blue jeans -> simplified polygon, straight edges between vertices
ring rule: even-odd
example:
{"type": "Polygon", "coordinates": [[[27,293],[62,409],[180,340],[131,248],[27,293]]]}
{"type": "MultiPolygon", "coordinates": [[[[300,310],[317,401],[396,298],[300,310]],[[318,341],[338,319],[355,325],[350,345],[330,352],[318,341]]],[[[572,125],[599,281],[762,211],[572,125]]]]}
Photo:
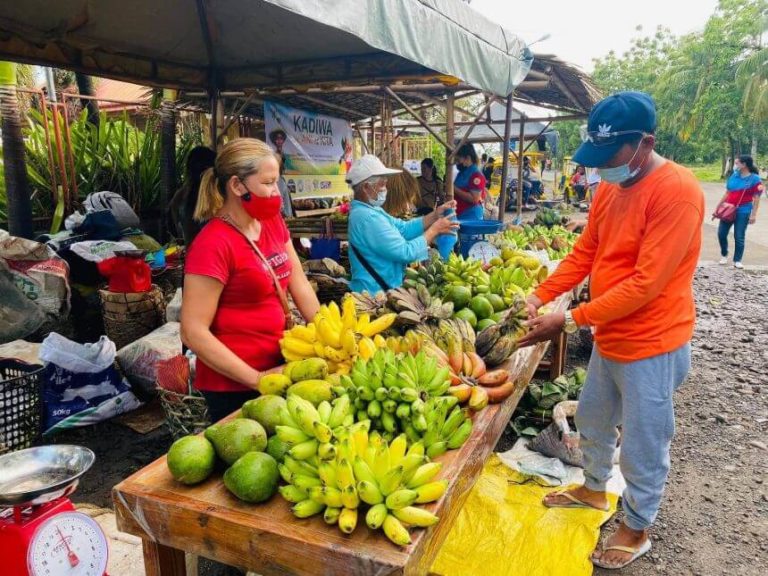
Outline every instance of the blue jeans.
{"type": "Polygon", "coordinates": [[[691,356],[690,343],[674,351],[638,361],[622,363],[603,358],[595,345],[589,364],[586,383],[580,397],[575,420],[584,457],[585,487],[595,491],[604,491],[612,473],[614,456],[618,438],[618,426],[622,427],[620,467],[627,485],[622,497],[626,525],[635,531],[650,527],[657,515],[670,466],[670,446],[675,428],[673,402],[673,393],[682,384],[690,368],[691,356]]]}
{"type": "Polygon", "coordinates": [[[734,258],[734,262],[740,262],[743,256],[745,245],[745,237],[752,209],[752,202],[738,207],[736,213],[734,222],[725,222],[721,220],[718,229],[718,235],[721,251],[721,256],[728,257],[728,237],[731,227],[734,226],[735,245],[734,258]]]}

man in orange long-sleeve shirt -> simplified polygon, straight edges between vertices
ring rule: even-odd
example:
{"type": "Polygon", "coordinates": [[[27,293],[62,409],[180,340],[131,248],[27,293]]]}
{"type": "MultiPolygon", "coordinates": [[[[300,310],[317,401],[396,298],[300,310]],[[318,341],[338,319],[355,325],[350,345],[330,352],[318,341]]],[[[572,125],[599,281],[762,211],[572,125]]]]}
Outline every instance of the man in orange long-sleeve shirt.
{"type": "Polygon", "coordinates": [[[590,361],[587,380],[579,401],[576,423],[585,460],[585,484],[577,489],[549,494],[544,501],[545,506],[607,508],[605,486],[610,477],[618,436],[617,426],[622,426],[620,467],[628,485],[622,499],[626,519],[601,549],[592,554],[595,565],[619,569],[651,549],[647,531],[656,518],[669,468],[669,449],[674,430],[673,391],[682,383],[690,367],[690,344],[695,318],[692,282],[701,246],[701,227],[705,208],[702,190],[691,172],[655,153],[656,108],[650,96],[636,92],[621,92],[602,100],[591,110],[584,142],[573,157],[576,163],[598,168],[602,181],[596,193],[587,226],[572,251],[552,276],[528,298],[531,331],[520,342],[521,347],[549,339],[561,331],[574,332],[578,326],[594,326],[596,344],[590,361]],[[537,316],[538,308],[579,284],[589,275],[592,300],[569,312],[537,316]]]}

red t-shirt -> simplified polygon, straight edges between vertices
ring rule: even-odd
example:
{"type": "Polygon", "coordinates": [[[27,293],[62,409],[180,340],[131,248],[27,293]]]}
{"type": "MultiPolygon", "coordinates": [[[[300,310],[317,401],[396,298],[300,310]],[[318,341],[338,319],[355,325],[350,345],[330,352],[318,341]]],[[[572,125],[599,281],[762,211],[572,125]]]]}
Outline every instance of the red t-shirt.
{"type": "MultiPolygon", "coordinates": [[[[224,286],[210,332],[255,370],[265,370],[281,364],[282,360],[279,344],[285,325],[285,316],[271,276],[247,240],[229,224],[214,217],[201,231],[192,244],[186,260],[185,273],[207,276],[220,281],[224,286]]],[[[291,272],[291,263],[285,246],[290,237],[282,217],[278,216],[261,222],[262,228],[257,245],[279,279],[282,287],[286,290],[291,272]]],[[[246,387],[218,373],[198,359],[196,366],[195,388],[207,391],[248,391],[246,387]]]]}

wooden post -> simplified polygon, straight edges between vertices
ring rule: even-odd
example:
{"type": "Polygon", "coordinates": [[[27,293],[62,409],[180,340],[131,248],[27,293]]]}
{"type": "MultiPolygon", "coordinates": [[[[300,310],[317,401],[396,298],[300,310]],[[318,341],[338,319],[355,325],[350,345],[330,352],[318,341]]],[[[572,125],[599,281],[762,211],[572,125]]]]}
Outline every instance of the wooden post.
{"type": "Polygon", "coordinates": [[[146,576],[187,576],[185,556],[184,552],[180,550],[162,545],[150,540],[144,539],[142,541],[146,576]]]}
{"type": "Polygon", "coordinates": [[[371,139],[371,143],[369,148],[370,152],[370,154],[374,155],[376,154],[375,139],[375,119],[372,118],[371,120],[370,135],[371,139]]]}
{"type": "Polygon", "coordinates": [[[455,133],[454,126],[454,110],[455,98],[453,92],[447,96],[446,103],[446,155],[445,176],[444,180],[446,201],[454,200],[454,186],[452,170],[453,160],[453,145],[455,133]]]}
{"type": "Polygon", "coordinates": [[[517,199],[517,218],[519,222],[522,218],[523,186],[523,170],[524,158],[523,151],[525,132],[525,115],[521,111],[520,116],[520,127],[517,151],[518,165],[517,199]]]}
{"type": "Polygon", "coordinates": [[[499,219],[503,222],[506,208],[507,198],[507,190],[506,186],[509,170],[509,150],[511,135],[511,124],[512,114],[514,107],[514,92],[508,95],[507,100],[505,114],[505,119],[504,138],[502,144],[502,174],[499,213],[499,219]]]}
{"type": "MultiPolygon", "coordinates": [[[[161,115],[161,178],[160,205],[164,214],[169,201],[173,196],[176,186],[176,112],[175,107],[176,91],[164,89],[160,115],[161,115]]],[[[159,242],[164,243],[167,235],[165,226],[159,226],[160,235],[159,242]]]]}

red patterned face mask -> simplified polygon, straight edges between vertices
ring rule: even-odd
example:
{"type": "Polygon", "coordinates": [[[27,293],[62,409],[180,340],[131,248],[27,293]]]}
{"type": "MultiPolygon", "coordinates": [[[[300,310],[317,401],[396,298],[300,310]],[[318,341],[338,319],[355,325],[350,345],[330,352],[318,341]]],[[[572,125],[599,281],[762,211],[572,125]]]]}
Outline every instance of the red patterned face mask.
{"type": "Polygon", "coordinates": [[[282,201],[281,196],[277,195],[268,196],[268,197],[257,196],[249,191],[241,197],[243,207],[250,217],[259,221],[268,220],[274,217],[280,212],[282,205],[282,201]]]}

